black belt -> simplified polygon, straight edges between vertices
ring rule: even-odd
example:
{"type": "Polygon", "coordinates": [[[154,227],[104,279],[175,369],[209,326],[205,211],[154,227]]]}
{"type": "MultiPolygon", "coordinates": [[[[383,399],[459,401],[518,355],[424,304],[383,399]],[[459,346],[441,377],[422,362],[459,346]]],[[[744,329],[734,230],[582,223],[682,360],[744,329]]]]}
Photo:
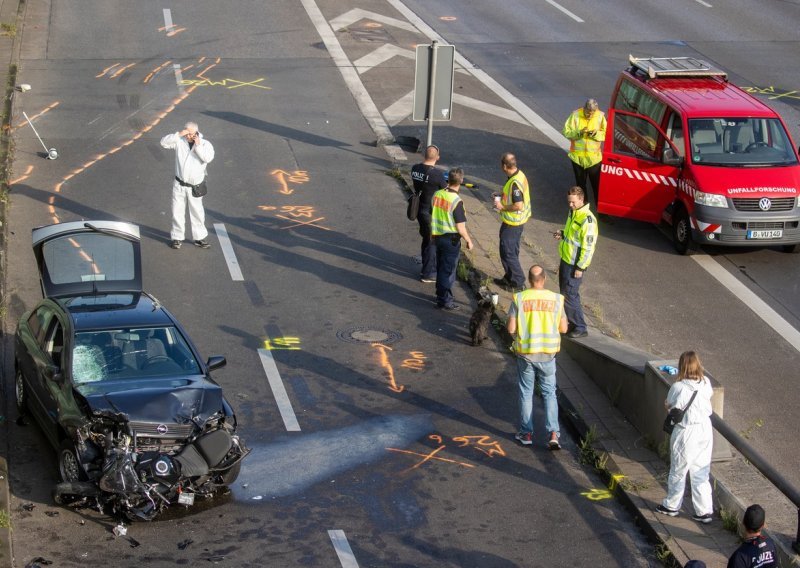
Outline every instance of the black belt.
{"type": "Polygon", "coordinates": [[[176,175],[174,179],[179,183],[180,186],[193,188],[200,184],[195,185],[189,184],[185,182],[180,178],[176,175]]]}

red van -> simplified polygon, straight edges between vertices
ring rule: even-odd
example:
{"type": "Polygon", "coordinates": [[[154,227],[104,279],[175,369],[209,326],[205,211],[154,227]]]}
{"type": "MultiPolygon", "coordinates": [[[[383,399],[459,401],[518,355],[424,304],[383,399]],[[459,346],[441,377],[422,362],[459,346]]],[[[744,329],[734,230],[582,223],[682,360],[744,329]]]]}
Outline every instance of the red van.
{"type": "Polygon", "coordinates": [[[788,252],[800,252],[800,163],[796,149],[780,116],[765,104],[728,82],[726,73],[694,58],[637,58],[630,56],[631,67],[620,75],[613,94],[608,115],[608,128],[603,152],[598,213],[657,223],[663,220],[671,226],[676,249],[682,254],[689,254],[699,245],[759,246],[780,245],[788,252]]]}

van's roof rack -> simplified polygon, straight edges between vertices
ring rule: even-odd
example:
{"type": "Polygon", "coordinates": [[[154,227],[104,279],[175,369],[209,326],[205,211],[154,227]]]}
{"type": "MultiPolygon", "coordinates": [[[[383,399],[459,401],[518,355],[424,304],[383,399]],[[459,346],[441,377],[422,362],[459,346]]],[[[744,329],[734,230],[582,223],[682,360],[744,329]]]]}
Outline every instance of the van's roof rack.
{"type": "Polygon", "coordinates": [[[660,77],[720,77],[727,80],[727,73],[719,69],[715,68],[705,61],[690,57],[640,58],[629,55],[629,62],[635,68],[647,74],[649,78],[654,79],[660,77]]]}

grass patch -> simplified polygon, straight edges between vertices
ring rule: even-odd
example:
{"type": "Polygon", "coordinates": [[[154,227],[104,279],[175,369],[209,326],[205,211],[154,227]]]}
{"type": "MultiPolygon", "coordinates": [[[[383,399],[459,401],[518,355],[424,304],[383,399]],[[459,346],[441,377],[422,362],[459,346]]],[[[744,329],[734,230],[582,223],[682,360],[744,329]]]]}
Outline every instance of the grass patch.
{"type": "Polygon", "coordinates": [[[5,23],[0,23],[0,35],[11,37],[15,37],[17,33],[17,28],[16,24],[12,23],[7,23],[3,22],[5,23]]]}
{"type": "Polygon", "coordinates": [[[460,259],[457,266],[456,275],[459,280],[465,282],[469,282],[470,269],[470,265],[464,259],[460,259]]]}
{"type": "Polygon", "coordinates": [[[728,531],[738,535],[738,524],[739,526],[738,518],[735,512],[729,510],[724,508],[720,508],[720,515],[723,528],[728,531]]]}
{"type": "Polygon", "coordinates": [[[592,467],[599,471],[605,471],[609,457],[607,453],[598,454],[594,446],[598,439],[595,425],[591,425],[584,436],[579,442],[578,446],[579,450],[579,460],[581,464],[592,467]]]}
{"type": "Polygon", "coordinates": [[[661,543],[655,546],[655,556],[657,560],[666,566],[673,566],[677,564],[674,557],[670,551],[666,543],[661,543]]]}
{"type": "Polygon", "coordinates": [[[0,510],[0,528],[9,528],[11,527],[10,518],[8,511],[4,510],[0,510]]]}
{"type": "Polygon", "coordinates": [[[751,425],[744,430],[740,431],[740,435],[744,438],[749,440],[754,431],[758,428],[763,427],[764,423],[763,419],[759,419],[755,420],[751,425]]]}

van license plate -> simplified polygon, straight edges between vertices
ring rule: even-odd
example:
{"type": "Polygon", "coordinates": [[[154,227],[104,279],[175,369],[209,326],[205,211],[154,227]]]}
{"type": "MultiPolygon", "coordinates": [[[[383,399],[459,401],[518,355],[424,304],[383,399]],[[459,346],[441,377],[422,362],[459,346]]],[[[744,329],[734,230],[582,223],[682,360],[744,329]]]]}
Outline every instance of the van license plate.
{"type": "Polygon", "coordinates": [[[747,233],[747,239],[776,239],[782,237],[782,230],[749,230],[747,233]]]}

